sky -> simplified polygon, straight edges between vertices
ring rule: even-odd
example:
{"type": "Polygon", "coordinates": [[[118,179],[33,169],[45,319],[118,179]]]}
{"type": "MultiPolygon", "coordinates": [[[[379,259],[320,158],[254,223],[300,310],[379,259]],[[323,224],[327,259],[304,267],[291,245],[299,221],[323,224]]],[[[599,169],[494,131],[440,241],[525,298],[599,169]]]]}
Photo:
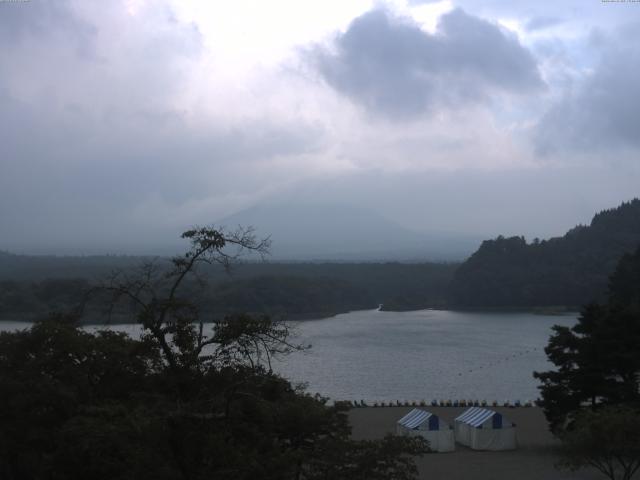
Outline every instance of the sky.
{"type": "Polygon", "coordinates": [[[499,234],[546,238],[562,234],[577,223],[588,223],[595,212],[640,195],[640,2],[594,0],[532,1],[432,0],[274,0],[270,1],[124,0],[0,1],[0,249],[21,253],[138,253],[171,244],[190,225],[214,223],[257,205],[342,205],[370,210],[411,229],[493,237],[499,234]]]}

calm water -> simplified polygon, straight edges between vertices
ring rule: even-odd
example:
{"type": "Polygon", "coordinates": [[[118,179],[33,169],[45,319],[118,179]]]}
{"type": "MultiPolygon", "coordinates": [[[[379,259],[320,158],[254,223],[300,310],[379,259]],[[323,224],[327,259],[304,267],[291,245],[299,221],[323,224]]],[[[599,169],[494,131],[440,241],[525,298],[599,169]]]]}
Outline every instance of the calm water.
{"type": "MultiPolygon", "coordinates": [[[[306,352],[293,354],[274,365],[275,369],[294,382],[307,381],[309,391],[318,392],[333,399],[363,399],[367,401],[454,399],[519,400],[523,401],[539,397],[532,371],[550,369],[543,350],[554,324],[573,325],[577,316],[550,316],[527,313],[484,313],[423,310],[410,312],[357,311],[325,319],[295,323],[295,340],[302,344],[311,344],[312,348],[306,352]]],[[[140,328],[136,325],[120,325],[115,328],[137,336],[140,328]]],[[[0,329],[7,330],[26,327],[24,323],[0,322],[0,329]]]]}
{"type": "Polygon", "coordinates": [[[311,350],[288,360],[280,366],[280,371],[292,380],[306,379],[310,391],[321,393],[335,399],[364,399],[368,401],[454,399],[523,400],[538,398],[537,382],[532,377],[533,370],[545,370],[550,368],[543,350],[554,324],[573,325],[577,316],[549,316],[526,313],[485,313],[424,310],[404,313],[369,311],[353,312],[331,318],[298,324],[298,334],[301,342],[313,344],[311,350]]]}

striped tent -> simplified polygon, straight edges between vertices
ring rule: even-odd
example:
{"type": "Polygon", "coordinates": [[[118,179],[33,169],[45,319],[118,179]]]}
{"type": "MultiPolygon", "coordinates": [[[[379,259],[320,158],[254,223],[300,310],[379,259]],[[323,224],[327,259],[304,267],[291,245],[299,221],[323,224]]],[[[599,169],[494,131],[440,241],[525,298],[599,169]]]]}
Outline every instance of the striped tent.
{"type": "Polygon", "coordinates": [[[454,436],[452,428],[433,413],[420,409],[413,409],[399,420],[396,425],[396,432],[398,435],[413,436],[420,436],[424,438],[428,441],[431,450],[437,452],[447,452],[455,450],[454,436]]]}
{"type": "Polygon", "coordinates": [[[505,419],[502,414],[492,410],[478,407],[471,407],[454,420],[455,430],[455,438],[457,442],[476,450],[508,450],[515,449],[517,445],[515,424],[505,419]]]}

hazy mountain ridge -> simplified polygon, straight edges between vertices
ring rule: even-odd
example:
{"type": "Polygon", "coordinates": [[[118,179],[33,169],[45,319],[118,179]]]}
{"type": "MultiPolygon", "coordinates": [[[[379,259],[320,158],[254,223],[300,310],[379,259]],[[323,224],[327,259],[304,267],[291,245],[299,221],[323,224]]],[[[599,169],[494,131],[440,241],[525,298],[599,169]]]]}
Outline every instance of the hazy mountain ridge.
{"type": "Polygon", "coordinates": [[[80,278],[93,279],[105,276],[115,269],[129,268],[153,257],[135,256],[107,255],[77,256],[31,255],[20,255],[7,252],[0,252],[0,280],[31,281],[38,281],[50,278],[80,278]]]}
{"type": "Polygon", "coordinates": [[[250,225],[254,227],[258,235],[270,234],[273,243],[272,258],[276,260],[380,261],[434,261],[458,261],[467,257],[479,245],[480,237],[444,232],[422,233],[402,226],[371,210],[351,206],[307,204],[270,204],[250,208],[223,219],[217,223],[231,227],[238,225],[250,225]]]}
{"type": "Polygon", "coordinates": [[[450,298],[453,305],[468,307],[517,307],[565,305],[578,306],[590,301],[602,299],[607,287],[608,278],[623,254],[633,252],[640,244],[640,200],[634,199],[615,208],[601,211],[594,216],[589,226],[580,225],[567,232],[564,236],[541,241],[536,239],[529,244],[522,236],[507,238],[500,236],[493,240],[484,241],[480,247],[456,272],[450,288],[450,298]]]}

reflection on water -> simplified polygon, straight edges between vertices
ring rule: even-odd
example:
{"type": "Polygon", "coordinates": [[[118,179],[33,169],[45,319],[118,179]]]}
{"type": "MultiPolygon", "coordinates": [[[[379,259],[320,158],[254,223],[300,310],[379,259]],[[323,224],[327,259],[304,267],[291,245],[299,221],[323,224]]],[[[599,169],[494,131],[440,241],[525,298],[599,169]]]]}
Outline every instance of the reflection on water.
{"type": "MultiPolygon", "coordinates": [[[[313,345],[309,351],[294,354],[276,363],[274,368],[294,382],[307,381],[309,392],[318,392],[333,399],[364,399],[368,401],[453,399],[522,400],[536,399],[538,392],[531,372],[550,369],[543,350],[554,324],[573,325],[577,316],[550,316],[527,313],[488,313],[443,311],[385,312],[372,310],[347,313],[326,319],[295,323],[295,342],[313,345]]],[[[140,330],[138,325],[120,325],[111,327],[138,337],[140,330]]],[[[0,322],[0,331],[27,328],[28,324],[13,322],[0,322]]],[[[93,331],[99,327],[86,327],[93,331]]]]}

